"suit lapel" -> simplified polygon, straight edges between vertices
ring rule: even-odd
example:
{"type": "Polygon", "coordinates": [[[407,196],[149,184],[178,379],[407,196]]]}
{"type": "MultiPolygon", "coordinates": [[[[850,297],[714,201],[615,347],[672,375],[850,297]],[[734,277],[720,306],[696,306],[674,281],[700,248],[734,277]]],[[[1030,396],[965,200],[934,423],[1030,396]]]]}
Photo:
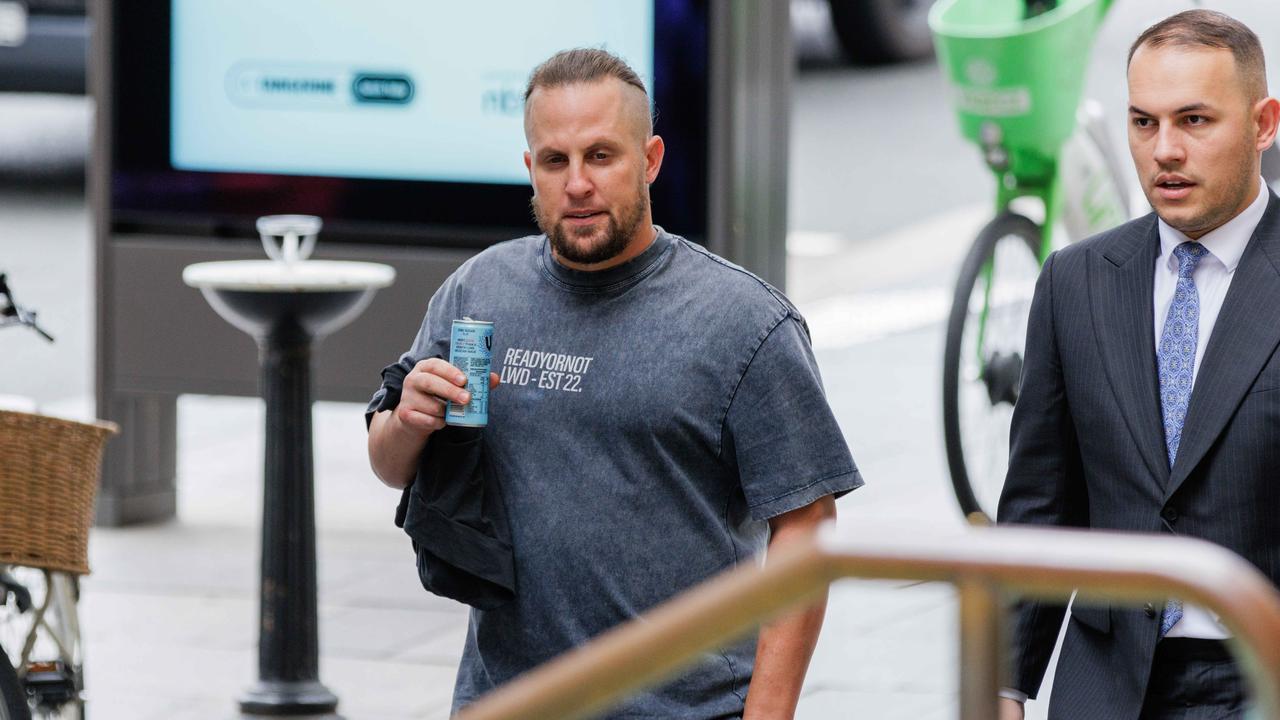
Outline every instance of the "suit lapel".
{"type": "Polygon", "coordinates": [[[1159,404],[1153,330],[1153,292],[1154,268],[1160,246],[1154,213],[1144,222],[1135,224],[1130,232],[1091,256],[1089,277],[1092,319],[1107,378],[1140,454],[1161,490],[1165,486],[1169,471],[1159,404]]]}
{"type": "Polygon", "coordinates": [[[1265,212],[1236,269],[1204,354],[1202,365],[1197,373],[1176,461],[1170,476],[1168,496],[1176,492],[1218,437],[1280,341],[1280,326],[1274,311],[1280,303],[1280,200],[1271,193],[1265,212]]]}

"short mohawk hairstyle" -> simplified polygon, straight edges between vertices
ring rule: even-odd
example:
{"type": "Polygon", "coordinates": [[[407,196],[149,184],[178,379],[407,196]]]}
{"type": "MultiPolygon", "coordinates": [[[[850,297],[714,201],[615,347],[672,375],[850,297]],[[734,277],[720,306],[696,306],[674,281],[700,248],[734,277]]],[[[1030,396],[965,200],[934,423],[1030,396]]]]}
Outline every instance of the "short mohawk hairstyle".
{"type": "Polygon", "coordinates": [[[591,48],[576,48],[560,51],[536,67],[531,73],[524,95],[525,102],[537,88],[550,88],[579,83],[588,83],[611,77],[619,80],[638,89],[648,97],[648,93],[641,78],[624,60],[603,49],[591,48]]]}

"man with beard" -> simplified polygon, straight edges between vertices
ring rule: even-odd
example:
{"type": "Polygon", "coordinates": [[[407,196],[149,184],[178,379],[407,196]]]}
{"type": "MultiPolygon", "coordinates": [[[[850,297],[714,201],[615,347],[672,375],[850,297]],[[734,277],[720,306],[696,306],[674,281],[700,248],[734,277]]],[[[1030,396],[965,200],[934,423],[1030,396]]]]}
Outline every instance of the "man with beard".
{"type": "MultiPolygon", "coordinates": [[[[369,409],[371,465],[385,484],[401,489],[411,482],[429,436],[444,426],[445,401],[467,402],[464,374],[447,363],[451,320],[467,317],[495,322],[493,391],[482,439],[487,466],[500,486],[509,520],[516,575],[516,599],[495,609],[473,611],[454,694],[455,711],[491,689],[678,593],[760,553],[808,533],[835,513],[834,498],[863,484],[824,396],[803,319],[785,297],[754,275],[653,224],[648,195],[663,162],[664,141],[653,133],[648,96],[641,81],[624,62],[602,50],[560,52],[533,71],[525,96],[526,163],[533,188],[533,213],[544,234],[495,245],[463,264],[434,295],[412,349],[387,370],[369,409]]],[[[716,652],[671,682],[631,698],[608,717],[791,718],[824,615],[824,600],[765,626],[758,636],[716,652]]]]}

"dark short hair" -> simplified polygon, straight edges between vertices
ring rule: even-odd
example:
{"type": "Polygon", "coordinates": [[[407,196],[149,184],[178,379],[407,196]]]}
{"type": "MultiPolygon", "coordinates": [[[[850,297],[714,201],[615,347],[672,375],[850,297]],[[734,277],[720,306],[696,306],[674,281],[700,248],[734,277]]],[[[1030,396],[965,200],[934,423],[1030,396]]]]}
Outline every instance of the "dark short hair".
{"type": "Polygon", "coordinates": [[[593,82],[612,77],[638,89],[648,97],[644,83],[635,71],[621,58],[605,50],[596,48],[576,48],[560,51],[536,67],[530,75],[524,96],[526,102],[537,88],[552,88],[572,84],[593,82]]]}
{"type": "Polygon", "coordinates": [[[1203,47],[1231,50],[1239,73],[1247,90],[1255,95],[1252,100],[1262,99],[1267,93],[1265,62],[1262,47],[1257,35],[1241,22],[1221,12],[1204,9],[1195,9],[1181,12],[1156,23],[1141,34],[1130,47],[1128,58],[1129,63],[1138,49],[1145,45],[1155,48],[1166,46],[1203,47]]]}

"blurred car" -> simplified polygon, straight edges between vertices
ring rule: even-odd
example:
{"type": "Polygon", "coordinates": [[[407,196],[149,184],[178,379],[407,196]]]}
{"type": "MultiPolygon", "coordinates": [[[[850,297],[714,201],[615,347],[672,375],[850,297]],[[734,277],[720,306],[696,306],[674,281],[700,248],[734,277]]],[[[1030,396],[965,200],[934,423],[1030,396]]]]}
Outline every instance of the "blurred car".
{"type": "Polygon", "coordinates": [[[932,0],[830,0],[831,23],[842,48],[848,57],[862,64],[880,64],[917,59],[930,55],[932,51],[932,39],[927,20],[928,12],[932,4],[932,0]]]}
{"type": "MultiPolygon", "coordinates": [[[[0,92],[35,92],[84,94],[86,86],[86,64],[91,25],[86,9],[88,0],[0,0],[0,92]]],[[[792,0],[792,23],[800,56],[840,55],[859,64],[881,64],[927,57],[933,48],[926,17],[932,0],[792,0]]]]}
{"type": "Polygon", "coordinates": [[[86,11],[87,0],[0,0],[0,92],[32,92],[84,94],[86,86],[86,64],[91,26],[86,11]]]}
{"type": "Polygon", "coordinates": [[[926,18],[934,0],[792,0],[790,13],[797,52],[802,62],[807,60],[828,61],[841,59],[862,65],[877,65],[921,59],[932,54],[932,39],[926,18]]]}

